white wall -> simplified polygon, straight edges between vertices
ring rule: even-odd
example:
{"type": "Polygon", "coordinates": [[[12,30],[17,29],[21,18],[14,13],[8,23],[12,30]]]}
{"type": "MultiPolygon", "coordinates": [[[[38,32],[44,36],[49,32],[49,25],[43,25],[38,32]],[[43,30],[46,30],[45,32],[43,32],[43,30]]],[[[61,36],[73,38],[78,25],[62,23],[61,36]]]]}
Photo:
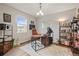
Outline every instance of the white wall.
{"type": "MultiPolygon", "coordinates": [[[[37,24],[37,25],[38,27],[41,22],[42,23],[45,23],[49,25],[49,27],[52,23],[52,28],[54,32],[54,42],[58,41],[59,37],[59,22],[58,21],[59,19],[72,20],[73,16],[75,16],[75,9],[70,9],[72,10],[69,10],[62,12],[57,13],[49,15],[43,17],[38,19],[37,24]]],[[[43,33],[47,33],[46,32],[45,30],[47,29],[42,29],[39,27],[38,28],[38,30],[43,33]]],[[[51,12],[52,12],[52,11],[51,10],[51,12]]],[[[46,26],[46,25],[45,24],[45,26],[46,26]]]]}
{"type": "MultiPolygon", "coordinates": [[[[13,26],[13,36],[16,40],[16,42],[17,40],[19,44],[20,43],[30,40],[31,36],[31,31],[29,29],[29,24],[31,20],[34,20],[35,22],[35,17],[34,17],[30,15],[20,11],[9,6],[7,6],[0,4],[0,22],[3,22],[3,13],[7,13],[11,15],[11,18],[12,22],[11,22],[13,26]],[[16,19],[20,16],[24,16],[27,20],[27,24],[28,28],[27,29],[27,33],[23,33],[19,34],[17,32],[16,23],[16,19]]],[[[28,11],[27,10],[27,12],[28,12],[28,11]]]]}

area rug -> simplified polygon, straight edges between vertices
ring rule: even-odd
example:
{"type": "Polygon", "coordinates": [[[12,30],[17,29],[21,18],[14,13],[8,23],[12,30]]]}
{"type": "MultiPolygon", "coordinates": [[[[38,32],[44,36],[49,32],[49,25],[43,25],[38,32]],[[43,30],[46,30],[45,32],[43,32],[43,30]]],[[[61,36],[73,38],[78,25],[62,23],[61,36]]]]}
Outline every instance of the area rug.
{"type": "Polygon", "coordinates": [[[31,47],[31,43],[27,44],[19,48],[21,49],[29,54],[29,55],[34,56],[72,56],[72,53],[70,48],[66,48],[61,46],[58,46],[53,44],[49,46],[35,52],[35,50],[31,47]]]}

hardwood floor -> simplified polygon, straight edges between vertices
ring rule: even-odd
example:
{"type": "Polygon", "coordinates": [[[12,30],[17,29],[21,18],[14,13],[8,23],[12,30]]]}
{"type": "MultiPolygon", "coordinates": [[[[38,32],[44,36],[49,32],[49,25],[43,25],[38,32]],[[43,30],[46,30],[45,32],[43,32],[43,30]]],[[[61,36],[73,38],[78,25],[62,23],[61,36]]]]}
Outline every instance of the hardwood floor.
{"type": "Polygon", "coordinates": [[[4,55],[5,56],[29,56],[29,54],[28,54],[22,50],[20,49],[19,48],[19,47],[15,48],[14,48],[4,55]]]}
{"type": "MultiPolygon", "coordinates": [[[[26,45],[29,43],[24,44],[26,43],[23,44],[20,46],[12,49],[7,53],[3,56],[30,56],[28,53],[21,49],[19,48],[26,45]]],[[[52,44],[55,46],[57,45],[59,47],[57,48],[59,52],[61,49],[62,51],[61,46],[63,49],[66,48],[71,49],[69,47],[63,46],[56,44],[52,44]]],[[[75,54],[72,50],[72,49],[68,51],[72,52],[72,55],[75,56],[79,56],[79,54],[75,54]]],[[[55,51],[55,47],[54,46],[53,49],[51,51],[54,49],[55,51]]],[[[50,46],[49,45],[49,47],[50,47],[50,46]]],[[[45,47],[45,49],[46,49],[46,48],[45,47]]],[[[43,48],[43,50],[44,50],[44,49],[43,48]]],[[[49,48],[49,50],[50,50],[50,49],[49,48]]],[[[64,50],[64,51],[65,51],[66,50],[64,50]]],[[[53,53],[54,53],[54,52],[53,51],[53,53]]]]}

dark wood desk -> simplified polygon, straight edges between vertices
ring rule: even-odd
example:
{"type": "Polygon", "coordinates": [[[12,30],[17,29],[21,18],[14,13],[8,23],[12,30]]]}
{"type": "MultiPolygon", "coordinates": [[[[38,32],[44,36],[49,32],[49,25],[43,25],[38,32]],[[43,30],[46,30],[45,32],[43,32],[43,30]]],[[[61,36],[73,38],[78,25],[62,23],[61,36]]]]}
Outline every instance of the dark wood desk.
{"type": "Polygon", "coordinates": [[[41,42],[44,46],[48,46],[53,43],[53,37],[41,37],[41,42]]]}

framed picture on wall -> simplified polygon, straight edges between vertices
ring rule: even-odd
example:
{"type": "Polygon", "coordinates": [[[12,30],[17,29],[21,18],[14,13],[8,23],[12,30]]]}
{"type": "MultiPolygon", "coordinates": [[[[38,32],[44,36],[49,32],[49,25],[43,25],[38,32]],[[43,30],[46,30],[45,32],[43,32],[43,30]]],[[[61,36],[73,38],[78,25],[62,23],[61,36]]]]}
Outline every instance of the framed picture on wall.
{"type": "Polygon", "coordinates": [[[35,28],[35,25],[31,25],[30,23],[29,28],[31,31],[34,26],[35,28]]]}
{"type": "Polygon", "coordinates": [[[11,15],[9,14],[4,13],[3,16],[3,21],[5,22],[9,22],[10,24],[11,20],[11,15]]]}
{"type": "Polygon", "coordinates": [[[29,27],[29,28],[31,31],[34,26],[35,28],[34,21],[31,21],[29,27]]]}

